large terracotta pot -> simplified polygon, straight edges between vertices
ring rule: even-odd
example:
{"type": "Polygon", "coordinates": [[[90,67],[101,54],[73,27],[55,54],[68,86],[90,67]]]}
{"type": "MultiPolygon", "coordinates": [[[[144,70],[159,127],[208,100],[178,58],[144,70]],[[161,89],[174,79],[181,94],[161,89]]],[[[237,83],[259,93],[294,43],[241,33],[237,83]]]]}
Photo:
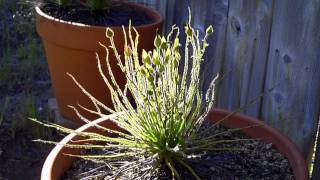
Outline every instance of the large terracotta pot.
{"type": "MultiPolygon", "coordinates": [[[[60,20],[47,15],[38,7],[36,7],[36,22],[37,30],[43,41],[49,66],[50,74],[53,85],[54,92],[61,114],[68,119],[79,123],[83,123],[67,105],[71,105],[76,106],[78,103],[90,109],[95,109],[90,100],[87,98],[75,84],[70,77],[66,75],[67,72],[71,74],[95,97],[101,101],[107,106],[112,107],[111,96],[98,71],[97,67],[96,52],[100,55],[102,62],[105,62],[105,49],[99,45],[98,42],[107,43],[105,33],[107,27],[91,26],[77,23],[73,23],[60,20]]],[[[154,23],[135,27],[140,34],[139,43],[139,49],[144,49],[149,50],[153,48],[153,40],[157,32],[161,32],[163,21],[163,17],[157,12],[146,6],[132,3],[123,3],[144,12],[153,19],[154,23]]],[[[123,49],[124,41],[122,27],[111,27],[115,33],[115,43],[120,54],[123,53],[123,49]]],[[[111,54],[111,65],[117,81],[123,87],[126,81],[123,74],[116,64],[115,57],[111,54]]],[[[89,119],[96,119],[97,117],[86,112],[82,111],[89,119]]]]}
{"type": "MultiPolygon", "coordinates": [[[[253,128],[243,129],[242,131],[249,136],[253,138],[262,138],[263,141],[274,144],[277,150],[281,153],[288,159],[291,166],[293,170],[294,175],[297,180],[308,180],[308,173],[306,163],[302,155],[292,141],[282,134],[277,130],[266,124],[262,121],[243,115],[238,114],[230,117],[222,123],[224,126],[234,128],[245,127],[255,125],[262,125],[253,128]]],[[[58,180],[71,165],[76,158],[64,155],[65,153],[80,154],[82,150],[64,147],[62,144],[68,143],[72,140],[79,139],[75,132],[65,137],[50,153],[46,160],[42,170],[41,177],[42,180],[58,180]]],[[[94,124],[106,125],[110,125],[110,121],[106,120],[105,118],[101,118],[83,126],[76,131],[81,132],[100,132],[97,128],[93,127],[94,124]]],[[[232,112],[220,109],[214,109],[208,114],[207,121],[212,123],[226,116],[232,112]]]]}

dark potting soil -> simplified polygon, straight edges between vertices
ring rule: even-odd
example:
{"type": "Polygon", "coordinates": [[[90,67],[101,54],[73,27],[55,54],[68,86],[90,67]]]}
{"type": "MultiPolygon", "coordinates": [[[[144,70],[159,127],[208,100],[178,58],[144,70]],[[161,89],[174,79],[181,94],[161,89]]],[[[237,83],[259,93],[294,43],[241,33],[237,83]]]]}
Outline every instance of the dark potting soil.
{"type": "Polygon", "coordinates": [[[136,26],[143,25],[152,23],[153,19],[146,14],[145,12],[137,10],[129,5],[120,4],[115,2],[109,9],[105,10],[97,10],[93,11],[87,8],[76,6],[60,7],[56,5],[52,4],[48,4],[44,5],[41,9],[47,14],[51,16],[61,20],[80,23],[88,25],[103,26],[128,26],[131,19],[131,25],[136,26]]]}
{"type": "MultiPolygon", "coordinates": [[[[186,161],[202,179],[211,180],[241,179],[264,180],[289,180],[294,179],[293,171],[292,170],[287,159],[275,149],[272,144],[268,144],[258,140],[254,140],[250,141],[238,141],[235,143],[226,143],[213,146],[216,148],[229,148],[234,150],[227,150],[211,152],[195,152],[195,154],[201,154],[201,156],[186,161]]],[[[65,180],[86,179],[90,177],[96,179],[109,179],[113,175],[108,165],[110,161],[99,159],[101,160],[92,160],[78,159],[73,164],[71,168],[65,174],[63,178],[65,180]]],[[[160,167],[155,175],[151,175],[151,179],[156,179],[161,180],[168,179],[172,179],[170,170],[164,166],[160,167]]],[[[217,140],[247,139],[247,136],[240,132],[234,132],[217,136],[217,140]]],[[[190,180],[195,179],[189,171],[178,164],[175,165],[182,179],[190,180]]],[[[208,134],[202,135],[204,137],[228,130],[229,129],[221,126],[209,131],[208,134]]],[[[107,150],[90,150],[86,153],[95,155],[103,153],[106,154],[107,150]]],[[[124,173],[119,179],[128,179],[128,172],[124,173]]],[[[132,159],[122,159],[125,161],[132,161],[132,159]]],[[[142,165],[138,169],[147,168],[142,165]]],[[[205,124],[203,128],[209,125],[205,124]]]]}

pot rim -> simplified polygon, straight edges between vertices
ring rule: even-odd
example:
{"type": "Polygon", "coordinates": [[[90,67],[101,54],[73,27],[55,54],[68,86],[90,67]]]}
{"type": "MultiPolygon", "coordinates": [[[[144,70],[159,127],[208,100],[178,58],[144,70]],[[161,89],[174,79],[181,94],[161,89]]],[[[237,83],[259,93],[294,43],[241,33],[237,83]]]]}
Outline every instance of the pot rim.
{"type": "Polygon", "coordinates": [[[64,137],[50,152],[46,159],[41,171],[41,180],[53,179],[51,177],[51,176],[54,164],[56,160],[57,156],[59,156],[61,152],[65,147],[64,144],[66,144],[76,137],[77,135],[77,133],[85,131],[91,127],[93,127],[97,124],[99,124],[103,122],[109,120],[107,119],[112,119],[116,117],[118,113],[114,113],[116,114],[107,115],[104,117],[99,118],[95,120],[85,124],[78,128],[73,132],[64,137]]]}
{"type": "MultiPolygon", "coordinates": [[[[101,26],[91,25],[75,22],[62,20],[54,17],[47,14],[42,11],[39,5],[38,5],[34,7],[37,14],[49,20],[65,24],[77,26],[85,28],[91,28],[99,30],[100,29],[101,31],[101,29],[105,30],[106,27],[108,27],[115,30],[122,30],[122,26],[101,26]]],[[[163,22],[164,21],[164,17],[157,11],[145,5],[129,2],[122,2],[120,3],[127,4],[136,8],[143,11],[147,11],[149,12],[148,14],[153,20],[153,22],[152,23],[136,26],[132,26],[136,28],[136,29],[145,28],[151,27],[163,22]]],[[[125,26],[125,29],[129,28],[127,27],[129,26],[125,26]]]]}
{"type": "MultiPolygon", "coordinates": [[[[273,136],[280,142],[284,144],[284,145],[289,151],[286,155],[282,152],[276,146],[277,151],[283,155],[288,159],[290,165],[293,170],[294,177],[298,180],[308,180],[308,172],[306,162],[301,153],[297,147],[287,136],[283,134],[278,130],[272,127],[263,121],[238,113],[233,115],[226,120],[227,122],[231,118],[238,118],[242,120],[246,123],[257,124],[261,128],[268,132],[273,136]],[[289,159],[288,155],[291,155],[291,158],[289,159]]],[[[97,119],[76,129],[74,133],[70,133],[57,144],[52,150],[46,159],[41,172],[41,180],[52,180],[52,173],[53,167],[57,157],[60,155],[61,157],[61,151],[66,147],[62,145],[69,142],[77,136],[77,132],[82,132],[87,130],[93,127],[97,124],[99,124],[114,118],[118,115],[116,114],[113,114],[97,119]]],[[[218,116],[221,115],[225,116],[231,113],[230,111],[223,109],[215,108],[210,111],[208,116],[212,116],[213,113],[218,116]]],[[[213,122],[215,120],[208,120],[213,122]]],[[[277,143],[272,143],[275,145],[277,143]]]]}

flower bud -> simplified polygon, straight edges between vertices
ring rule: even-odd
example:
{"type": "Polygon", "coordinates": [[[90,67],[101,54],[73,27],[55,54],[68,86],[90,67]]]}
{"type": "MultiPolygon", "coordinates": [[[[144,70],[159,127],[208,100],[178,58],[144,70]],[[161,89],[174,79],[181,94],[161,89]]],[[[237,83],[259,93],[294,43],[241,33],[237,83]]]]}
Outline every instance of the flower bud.
{"type": "Polygon", "coordinates": [[[155,49],[153,52],[153,63],[158,66],[159,64],[160,66],[160,58],[158,53],[155,49]]]}
{"type": "Polygon", "coordinates": [[[164,65],[160,65],[159,70],[159,71],[161,74],[164,70],[164,65]]]}
{"type": "Polygon", "coordinates": [[[142,56],[143,62],[147,64],[151,64],[151,59],[149,54],[143,49],[142,56]]]}
{"type": "Polygon", "coordinates": [[[174,59],[173,63],[175,68],[176,67],[179,65],[179,61],[176,59],[174,59]]]}
{"type": "Polygon", "coordinates": [[[154,82],[154,77],[153,76],[149,76],[148,79],[149,82],[152,83],[154,82]]]}
{"type": "Polygon", "coordinates": [[[163,49],[167,49],[168,46],[165,38],[163,36],[161,39],[161,47],[159,48],[163,49]]]}
{"type": "Polygon", "coordinates": [[[152,90],[148,90],[147,93],[148,95],[152,95],[153,93],[153,91],[152,90]]]}
{"type": "Polygon", "coordinates": [[[175,51],[176,50],[180,47],[180,45],[179,38],[175,38],[173,47],[175,51]]]}
{"type": "Polygon", "coordinates": [[[187,25],[186,25],[185,29],[187,36],[191,37],[193,35],[193,31],[189,24],[187,25]]]}
{"type": "Polygon", "coordinates": [[[151,75],[153,73],[154,71],[153,67],[149,64],[145,64],[145,66],[151,75]]]}
{"type": "Polygon", "coordinates": [[[158,35],[157,35],[154,41],[154,44],[156,48],[160,48],[161,44],[161,37],[158,35]]]}
{"type": "Polygon", "coordinates": [[[114,33],[112,29],[108,28],[106,30],[106,37],[111,38],[114,36],[114,33]]]}
{"type": "Polygon", "coordinates": [[[131,56],[132,55],[132,51],[130,47],[125,47],[125,48],[124,52],[126,56],[131,56]]]}
{"type": "Polygon", "coordinates": [[[172,52],[168,49],[167,48],[165,55],[165,63],[168,63],[170,59],[171,53],[172,52]]]}
{"type": "Polygon", "coordinates": [[[206,30],[207,35],[208,34],[212,34],[214,31],[213,27],[210,25],[206,30]]]}
{"type": "Polygon", "coordinates": [[[147,77],[148,75],[149,77],[149,72],[148,71],[145,67],[141,67],[140,71],[143,75],[147,77]]]}

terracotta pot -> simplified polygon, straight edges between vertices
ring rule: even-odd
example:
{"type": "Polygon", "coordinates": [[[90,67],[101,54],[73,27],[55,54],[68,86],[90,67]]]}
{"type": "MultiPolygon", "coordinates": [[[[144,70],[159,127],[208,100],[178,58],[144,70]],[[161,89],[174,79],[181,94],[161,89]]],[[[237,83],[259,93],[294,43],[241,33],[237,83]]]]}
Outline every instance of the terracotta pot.
{"type": "MultiPolygon", "coordinates": [[[[243,115],[237,114],[224,121],[223,124],[224,126],[234,128],[245,127],[255,125],[263,125],[257,127],[245,129],[242,130],[244,133],[253,138],[263,138],[263,141],[274,144],[277,150],[281,153],[288,159],[291,166],[293,170],[294,175],[297,180],[308,180],[308,173],[306,163],[302,155],[292,141],[282,134],[277,130],[266,124],[262,121],[243,115]]],[[[41,178],[43,180],[58,180],[71,165],[75,158],[69,156],[63,155],[64,153],[81,154],[81,150],[64,147],[63,145],[57,145],[50,153],[46,160],[44,165],[42,169],[41,178]]],[[[77,129],[78,132],[86,131],[89,132],[98,132],[97,128],[93,127],[94,124],[106,125],[110,126],[110,122],[104,118],[98,119],[77,129]]],[[[209,114],[207,118],[207,122],[214,122],[226,116],[232,112],[220,109],[213,109],[209,114]]],[[[59,144],[66,144],[72,140],[79,139],[75,133],[72,133],[65,137],[59,144]]]]}
{"type": "MultiPolygon", "coordinates": [[[[97,67],[96,52],[100,55],[102,62],[105,62],[105,50],[97,43],[101,41],[104,45],[108,43],[105,35],[106,27],[98,26],[91,26],[77,23],[73,23],[60,20],[47,15],[38,7],[36,7],[36,22],[37,30],[43,41],[46,53],[55,96],[57,100],[60,111],[63,116],[78,123],[83,123],[67,105],[75,106],[79,103],[84,106],[94,110],[94,107],[90,100],[87,98],[75,84],[70,77],[66,75],[67,72],[71,74],[95,97],[101,101],[107,106],[112,107],[111,96],[98,71],[97,67]]],[[[151,50],[153,47],[153,40],[157,32],[161,32],[163,21],[163,17],[157,12],[146,6],[132,3],[123,3],[144,12],[153,19],[154,23],[135,27],[140,34],[139,43],[139,49],[151,50]]],[[[114,57],[111,53],[110,58],[111,65],[117,81],[123,88],[126,81],[125,77],[117,65],[114,57]]],[[[115,43],[120,54],[123,53],[124,40],[122,27],[111,27],[115,33],[115,43]]],[[[90,119],[95,119],[98,117],[86,112],[82,112],[90,119]]]]}

